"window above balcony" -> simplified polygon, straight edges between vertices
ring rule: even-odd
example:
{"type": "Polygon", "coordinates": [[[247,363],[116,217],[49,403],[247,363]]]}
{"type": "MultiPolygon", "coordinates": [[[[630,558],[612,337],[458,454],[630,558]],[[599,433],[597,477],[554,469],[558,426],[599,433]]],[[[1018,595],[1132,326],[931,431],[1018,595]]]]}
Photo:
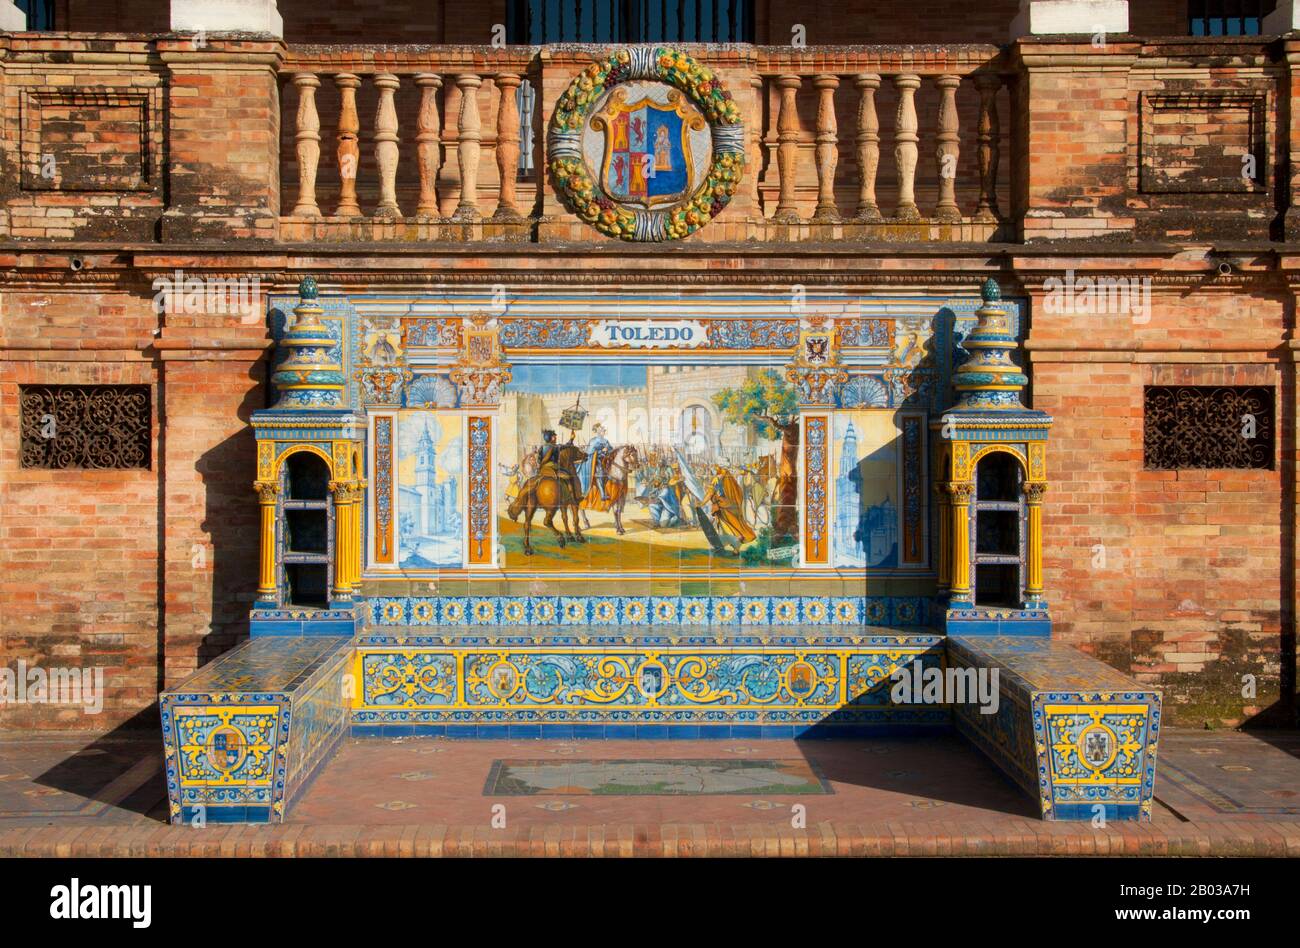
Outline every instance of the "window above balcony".
{"type": "Polygon", "coordinates": [[[697,42],[710,43],[755,42],[754,0],[507,0],[507,43],[533,45],[555,43],[606,43],[697,42]]]}

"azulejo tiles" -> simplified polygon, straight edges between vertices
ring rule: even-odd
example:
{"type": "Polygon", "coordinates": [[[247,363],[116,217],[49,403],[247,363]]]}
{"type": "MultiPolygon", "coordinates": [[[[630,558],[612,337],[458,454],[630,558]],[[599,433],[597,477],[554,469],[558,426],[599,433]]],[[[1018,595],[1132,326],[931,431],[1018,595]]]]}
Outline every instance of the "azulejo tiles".
{"type": "Polygon", "coordinates": [[[575,636],[459,635],[447,637],[365,635],[358,641],[355,668],[361,686],[352,705],[353,725],[464,722],[514,724],[526,722],[698,724],[723,721],[815,725],[839,721],[947,723],[947,709],[893,705],[888,695],[892,673],[902,665],[917,661],[938,667],[942,640],[936,635],[822,636],[799,632],[752,635],[602,635],[596,625],[575,636]]]}
{"type": "Polygon", "coordinates": [[[342,737],[347,725],[346,707],[350,703],[349,664],[353,652],[350,637],[294,636],[253,638],[196,673],[188,681],[160,696],[160,711],[164,742],[164,769],[168,790],[171,822],[271,822],[283,820],[286,807],[342,737]]]}
{"type": "Polygon", "coordinates": [[[970,705],[954,707],[957,728],[1038,801],[1044,820],[1150,819],[1153,798],[1157,747],[1161,715],[1161,696],[1093,658],[1068,647],[1034,637],[968,636],[948,638],[949,663],[956,668],[999,670],[999,703],[996,714],[986,715],[970,705]]]}
{"type": "Polygon", "coordinates": [[[637,627],[673,625],[692,626],[765,626],[822,625],[851,626],[927,626],[932,615],[938,614],[927,597],[851,597],[763,596],[753,597],[555,596],[493,597],[381,597],[370,600],[372,626],[602,626],[637,627]]]}

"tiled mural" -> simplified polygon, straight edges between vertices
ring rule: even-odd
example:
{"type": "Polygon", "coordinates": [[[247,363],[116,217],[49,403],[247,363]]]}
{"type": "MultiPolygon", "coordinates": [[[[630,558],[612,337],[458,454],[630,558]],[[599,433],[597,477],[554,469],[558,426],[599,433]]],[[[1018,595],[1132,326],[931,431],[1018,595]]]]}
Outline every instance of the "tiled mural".
{"type": "Polygon", "coordinates": [[[715,366],[664,361],[585,366],[537,363],[516,367],[502,401],[498,448],[503,504],[497,522],[505,567],[533,570],[687,572],[788,565],[798,549],[797,440],[784,443],[780,425],[798,425],[793,389],[772,369],[739,364],[715,366]],[[548,469],[576,474],[563,480],[578,498],[575,523],[542,502],[537,491],[548,469]]]}

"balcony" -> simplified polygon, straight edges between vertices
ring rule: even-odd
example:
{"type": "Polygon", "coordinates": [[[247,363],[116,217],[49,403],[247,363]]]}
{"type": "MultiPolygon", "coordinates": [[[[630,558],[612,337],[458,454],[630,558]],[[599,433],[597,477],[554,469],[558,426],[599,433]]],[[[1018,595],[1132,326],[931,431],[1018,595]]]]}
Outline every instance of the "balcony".
{"type": "MultiPolygon", "coordinates": [[[[593,231],[562,208],[545,174],[545,130],[553,104],[576,75],[604,50],[597,47],[403,47],[385,48],[302,46],[289,48],[281,72],[282,132],[280,235],[286,240],[441,240],[564,241],[592,239],[593,231]]],[[[711,241],[872,239],[985,241],[1010,236],[998,203],[1010,180],[1009,141],[999,117],[1007,112],[1014,79],[997,47],[818,48],[686,46],[683,50],[718,74],[744,110],[747,176],[728,211],[694,239],[711,241]]]]}
{"type": "MultiPolygon", "coordinates": [[[[266,245],[557,244],[610,242],[565,207],[546,173],[546,130],[558,97],[605,46],[290,45],[271,37],[0,33],[0,76],[6,101],[0,235],[12,242],[72,240],[124,244],[250,240],[266,245]]],[[[1281,239],[1290,233],[1300,176],[1292,172],[1293,134],[1285,107],[1300,61],[1300,39],[1255,37],[1143,39],[1121,35],[1099,48],[1081,37],[1027,38],[1008,45],[826,46],[687,45],[681,48],[720,77],[743,113],[746,169],[738,191],[720,216],[687,239],[692,245],[822,243],[973,244],[1045,239],[1281,239]]]]}

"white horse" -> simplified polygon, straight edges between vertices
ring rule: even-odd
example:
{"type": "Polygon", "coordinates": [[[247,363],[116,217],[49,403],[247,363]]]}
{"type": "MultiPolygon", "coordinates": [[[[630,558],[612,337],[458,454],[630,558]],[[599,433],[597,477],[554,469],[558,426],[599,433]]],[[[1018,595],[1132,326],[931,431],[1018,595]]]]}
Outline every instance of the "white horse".
{"type": "Polygon", "coordinates": [[[579,507],[583,521],[587,529],[592,529],[585,510],[592,509],[613,512],[617,535],[625,535],[625,530],[621,519],[629,494],[629,476],[641,466],[639,454],[635,445],[624,445],[612,450],[606,463],[605,498],[601,497],[600,488],[594,476],[591,484],[579,507]]]}

